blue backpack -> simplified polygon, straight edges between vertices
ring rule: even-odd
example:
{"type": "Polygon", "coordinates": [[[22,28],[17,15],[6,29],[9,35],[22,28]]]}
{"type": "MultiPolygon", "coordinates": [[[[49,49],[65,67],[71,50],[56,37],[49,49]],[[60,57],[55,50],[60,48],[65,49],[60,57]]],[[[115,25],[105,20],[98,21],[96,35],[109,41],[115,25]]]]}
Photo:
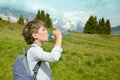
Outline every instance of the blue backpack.
{"type": "Polygon", "coordinates": [[[36,78],[38,71],[39,68],[41,64],[41,61],[40,61],[35,65],[34,70],[33,68],[34,73],[35,74],[31,75],[30,71],[27,60],[27,52],[26,48],[23,48],[24,54],[25,55],[19,55],[16,59],[13,65],[13,68],[14,80],[38,80],[36,78]]]}

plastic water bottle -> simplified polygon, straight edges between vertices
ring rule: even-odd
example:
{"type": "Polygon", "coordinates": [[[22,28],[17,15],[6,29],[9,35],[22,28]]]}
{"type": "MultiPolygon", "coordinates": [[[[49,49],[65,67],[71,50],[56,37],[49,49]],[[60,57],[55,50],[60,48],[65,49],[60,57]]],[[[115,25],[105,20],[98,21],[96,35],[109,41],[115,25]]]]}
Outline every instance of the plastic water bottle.
{"type": "Polygon", "coordinates": [[[54,38],[56,37],[52,34],[48,34],[48,38],[54,38]]]}

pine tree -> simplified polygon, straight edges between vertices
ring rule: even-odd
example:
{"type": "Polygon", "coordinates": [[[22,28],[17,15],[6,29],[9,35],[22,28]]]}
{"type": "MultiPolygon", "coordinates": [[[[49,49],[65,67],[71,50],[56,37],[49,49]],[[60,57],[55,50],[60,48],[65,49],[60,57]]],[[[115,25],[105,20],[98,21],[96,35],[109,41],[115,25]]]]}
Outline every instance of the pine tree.
{"type": "Polygon", "coordinates": [[[90,32],[91,22],[90,21],[93,16],[90,16],[88,20],[85,25],[83,32],[86,33],[92,33],[90,32]]]}
{"type": "Polygon", "coordinates": [[[105,34],[105,23],[104,18],[103,18],[99,20],[99,26],[98,24],[99,27],[99,31],[100,29],[99,33],[101,34],[105,34]]]}
{"type": "Polygon", "coordinates": [[[44,21],[45,23],[45,13],[42,9],[40,16],[40,20],[44,21]]]}
{"type": "Polygon", "coordinates": [[[97,17],[95,16],[96,17],[90,16],[87,22],[86,23],[83,31],[84,33],[88,33],[93,34],[98,32],[96,32],[97,22],[97,17]]]}
{"type": "Polygon", "coordinates": [[[39,9],[35,17],[35,20],[40,20],[41,19],[40,15],[41,16],[40,10],[39,9]]]}
{"type": "Polygon", "coordinates": [[[102,32],[102,25],[101,27],[102,23],[101,24],[102,20],[100,19],[99,19],[99,25],[98,23],[99,29],[98,34],[101,34],[102,32]]]}
{"type": "Polygon", "coordinates": [[[20,15],[19,19],[18,19],[17,23],[23,25],[24,23],[24,19],[23,15],[20,15]]]}
{"type": "Polygon", "coordinates": [[[106,23],[106,29],[105,27],[106,34],[110,34],[111,30],[111,27],[110,22],[107,18],[106,23]]]}
{"type": "Polygon", "coordinates": [[[97,16],[93,17],[93,33],[96,34],[97,32],[97,25],[98,27],[97,17],[95,17],[97,16]]]}
{"type": "Polygon", "coordinates": [[[45,21],[47,28],[52,28],[52,22],[48,13],[47,13],[45,17],[45,21]]]}

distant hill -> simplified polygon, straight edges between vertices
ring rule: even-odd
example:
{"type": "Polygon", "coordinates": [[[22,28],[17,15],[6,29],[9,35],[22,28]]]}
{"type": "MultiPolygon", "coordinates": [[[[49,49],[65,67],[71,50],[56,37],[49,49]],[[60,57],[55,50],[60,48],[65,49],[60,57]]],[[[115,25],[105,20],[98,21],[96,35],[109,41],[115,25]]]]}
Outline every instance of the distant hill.
{"type": "Polygon", "coordinates": [[[112,27],[111,30],[111,34],[114,35],[120,35],[120,25],[119,25],[115,27],[112,27]]]}
{"type": "Polygon", "coordinates": [[[120,31],[120,25],[117,25],[119,26],[113,27],[110,29],[113,31],[120,31]]]}

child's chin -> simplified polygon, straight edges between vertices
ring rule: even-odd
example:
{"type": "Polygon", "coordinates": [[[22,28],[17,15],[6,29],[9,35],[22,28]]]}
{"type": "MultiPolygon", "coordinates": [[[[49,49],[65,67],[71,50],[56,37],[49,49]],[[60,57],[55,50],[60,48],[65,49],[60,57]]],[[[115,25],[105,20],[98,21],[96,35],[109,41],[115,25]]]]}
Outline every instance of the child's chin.
{"type": "Polygon", "coordinates": [[[49,41],[49,39],[44,40],[47,41],[49,41]]]}

